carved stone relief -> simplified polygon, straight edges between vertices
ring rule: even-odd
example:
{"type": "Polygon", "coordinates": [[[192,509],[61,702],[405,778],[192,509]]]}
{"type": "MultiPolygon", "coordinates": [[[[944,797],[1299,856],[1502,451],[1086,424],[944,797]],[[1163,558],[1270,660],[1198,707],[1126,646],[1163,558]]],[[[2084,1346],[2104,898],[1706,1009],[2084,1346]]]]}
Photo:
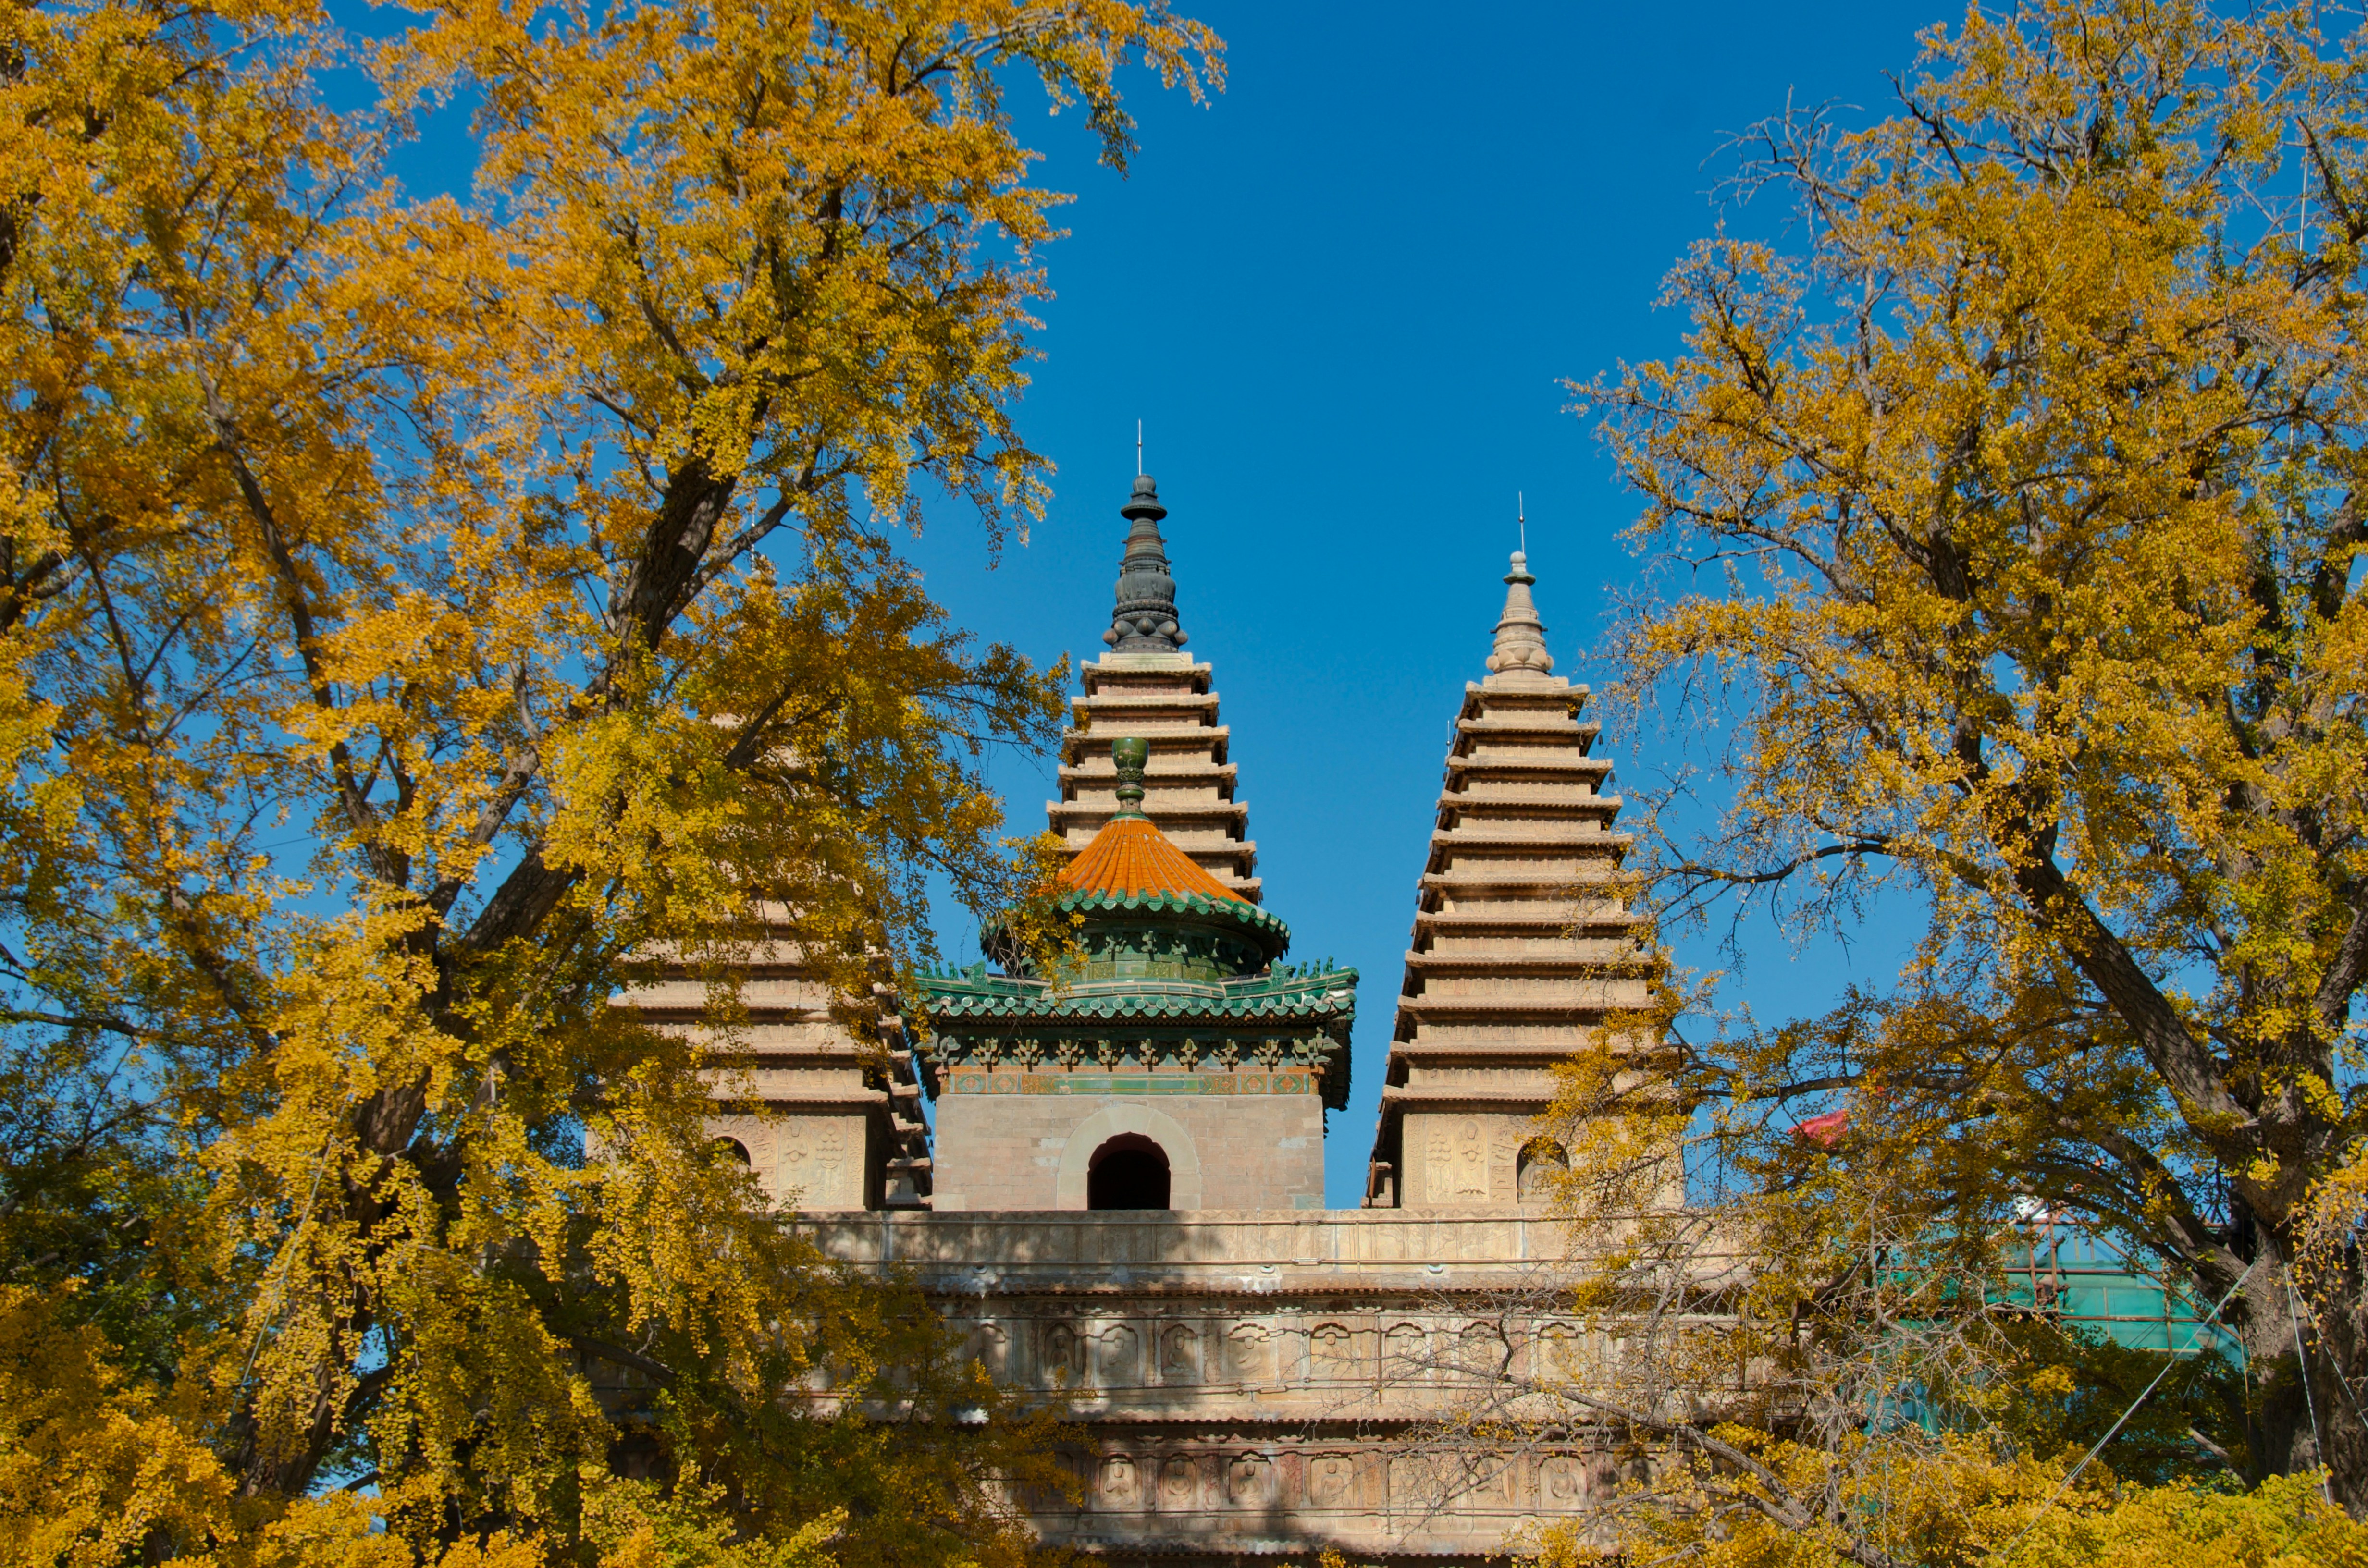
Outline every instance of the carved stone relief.
{"type": "Polygon", "coordinates": [[[1199,1381],[1201,1369],[1199,1336],[1191,1327],[1181,1324],[1169,1325],[1162,1334],[1160,1339],[1160,1373],[1163,1382],[1189,1384],[1199,1381]]]}
{"type": "Polygon", "coordinates": [[[1243,1382],[1265,1382],[1273,1377],[1271,1346],[1268,1331],[1257,1324],[1245,1323],[1235,1326],[1224,1340],[1225,1375],[1231,1380],[1243,1382]]]}
{"type": "Polygon", "coordinates": [[[1276,1501],[1276,1470],[1271,1461],[1262,1455],[1250,1453],[1235,1456],[1225,1467],[1227,1500],[1235,1506],[1266,1506],[1276,1501]]]}
{"type": "Polygon", "coordinates": [[[1401,1322],[1388,1330],[1383,1339],[1382,1373],[1385,1380],[1404,1380],[1425,1376],[1429,1370],[1428,1335],[1420,1325],[1401,1322]]]}
{"type": "Polygon", "coordinates": [[[1546,1511],[1566,1511],[1577,1507],[1588,1495],[1587,1479],[1578,1460],[1567,1455],[1549,1457],[1541,1462],[1539,1483],[1541,1502],[1546,1511]]]}
{"type": "Polygon", "coordinates": [[[974,1325],[968,1335],[966,1357],[980,1363],[989,1376],[999,1380],[1008,1375],[1008,1337],[1001,1325],[989,1322],[974,1325]]]}
{"type": "Polygon", "coordinates": [[[780,1119],[773,1135],[779,1159],[773,1159],[770,1150],[761,1158],[752,1145],[752,1160],[761,1171],[769,1165],[778,1172],[779,1193],[808,1210],[862,1207],[860,1171],[863,1122],[855,1117],[791,1117],[780,1119]]]}
{"type": "Polygon", "coordinates": [[[1320,1381],[1336,1381],[1355,1379],[1359,1373],[1353,1334],[1346,1327],[1335,1322],[1318,1324],[1311,1335],[1313,1376],[1320,1381]]]}
{"type": "Polygon", "coordinates": [[[1308,1495],[1311,1502],[1319,1506],[1343,1506],[1351,1502],[1356,1469],[1354,1458],[1344,1453],[1315,1456],[1308,1464],[1308,1495]]]}
{"type": "Polygon", "coordinates": [[[1096,1340],[1096,1376],[1098,1384],[1104,1389],[1133,1387],[1140,1383],[1139,1336],[1135,1329],[1123,1324],[1106,1326],[1096,1340]]]}
{"type": "Polygon", "coordinates": [[[1523,1148],[1518,1157],[1517,1200],[1525,1205],[1549,1203],[1556,1196],[1558,1178],[1567,1168],[1567,1157],[1558,1142],[1546,1139],[1535,1139],[1523,1148]]]}
{"type": "MultiPolygon", "coordinates": [[[[1382,1419],[1453,1406],[1467,1378],[1497,1375],[1508,1354],[1555,1376],[1596,1348],[1568,1322],[1504,1324],[1490,1315],[1437,1316],[1443,1302],[1402,1300],[1387,1316],[1368,1317],[1375,1303],[1309,1305],[1235,1294],[1192,1301],[1181,1322],[1169,1301],[946,1303],[971,1355],[992,1366],[1010,1358],[1035,1385],[1096,1391],[1081,1415],[1098,1429],[1091,1448],[1072,1457],[1092,1525],[1076,1522],[1077,1503],[1030,1494],[1025,1505],[1059,1540],[1082,1528],[1081,1545],[1163,1540],[1160,1515],[1189,1516],[1212,1542],[1273,1531],[1295,1540],[1306,1530],[1360,1540],[1371,1531],[1415,1533],[1455,1551],[1499,1539],[1515,1518],[1582,1513],[1606,1494],[1596,1455],[1578,1450],[1542,1455],[1484,1474],[1447,1455],[1413,1453],[1386,1438],[1268,1440],[1237,1420],[1271,1421],[1276,1415],[1373,1413],[1382,1419]],[[1162,1426],[1188,1420],[1204,1428],[1194,1436],[1164,1437],[1131,1429],[1135,1403],[1162,1426]],[[1008,1312],[999,1323],[977,1319],[980,1311],[1008,1312]]],[[[1443,1223],[1441,1256],[1455,1256],[1454,1225],[1443,1223]]]]}
{"type": "Polygon", "coordinates": [[[1040,1369],[1046,1385],[1076,1387],[1083,1369],[1082,1346],[1075,1327],[1064,1322],[1055,1322],[1046,1326],[1042,1335],[1040,1369]]]}
{"type": "Polygon", "coordinates": [[[1100,1470],[1099,1497],[1103,1506],[1115,1508],[1132,1508],[1138,1506],[1140,1490],[1138,1471],[1134,1460],[1125,1456],[1112,1456],[1103,1460],[1100,1470]]]}
{"type": "Polygon", "coordinates": [[[1501,1374],[1507,1364],[1508,1342],[1494,1323],[1474,1322],[1465,1325],[1461,1335],[1456,1358],[1456,1369],[1467,1379],[1477,1380],[1493,1378],[1501,1374]]]}
{"type": "Polygon", "coordinates": [[[1167,1459],[1160,1464],[1159,1502],[1163,1509],[1186,1510],[1195,1507],[1199,1500],[1198,1460],[1190,1456],[1176,1455],[1167,1459]]]}

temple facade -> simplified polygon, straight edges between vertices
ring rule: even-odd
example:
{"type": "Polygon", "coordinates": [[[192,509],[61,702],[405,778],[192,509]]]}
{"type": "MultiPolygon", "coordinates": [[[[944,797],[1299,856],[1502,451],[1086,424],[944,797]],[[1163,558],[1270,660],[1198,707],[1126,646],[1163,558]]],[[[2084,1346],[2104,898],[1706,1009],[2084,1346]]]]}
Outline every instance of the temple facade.
{"type": "MultiPolygon", "coordinates": [[[[826,990],[782,949],[749,976],[746,1027],[719,1058],[718,1092],[759,1105],[713,1125],[746,1151],[768,1189],[839,1257],[915,1269],[997,1377],[1063,1398],[1094,1441],[1073,1457],[1083,1501],[1039,1500],[1041,1532],[1115,1563],[1310,1561],[1334,1548],[1360,1562],[1476,1561],[1498,1556],[1530,1520],[1580,1511],[1615,1479],[1608,1457],[1584,1439],[1452,1474],[1410,1438],[1460,1399],[1453,1351],[1559,1260],[1542,1175],[1562,1156],[1531,1125],[1552,1097],[1551,1062],[1644,992],[1614,880],[1624,846],[1582,687],[1554,674],[1522,556],[1513,556],[1504,611],[1461,706],[1428,848],[1407,845],[1415,906],[1362,1207],[1324,1208],[1325,1112],[1346,1108],[1358,974],[1321,958],[1291,960],[1289,926],[1268,906],[1209,664],[1188,653],[1153,479],[1134,481],[1105,653],[1084,666],[1047,818],[1070,852],[1059,902],[1076,933],[1055,974],[990,930],[983,961],[926,974],[918,1007],[834,1023],[826,990]]],[[[695,1020],[700,988],[686,973],[632,999],[682,1028],[695,1020]]]]}

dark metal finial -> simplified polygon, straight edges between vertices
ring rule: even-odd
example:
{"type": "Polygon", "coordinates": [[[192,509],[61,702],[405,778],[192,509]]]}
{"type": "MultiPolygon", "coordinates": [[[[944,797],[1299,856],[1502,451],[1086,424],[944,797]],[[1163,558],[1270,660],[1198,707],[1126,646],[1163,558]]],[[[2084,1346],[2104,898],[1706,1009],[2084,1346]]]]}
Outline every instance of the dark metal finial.
{"type": "Polygon", "coordinates": [[[1116,608],[1112,625],[1103,635],[1103,641],[1120,653],[1170,653],[1179,650],[1189,638],[1178,627],[1174,586],[1157,523],[1168,514],[1157,496],[1156,479],[1139,474],[1121,514],[1131,521],[1116,589],[1116,608]]]}
{"type": "Polygon", "coordinates": [[[1145,795],[1144,784],[1149,751],[1148,741],[1141,738],[1121,738],[1112,742],[1112,756],[1118,777],[1116,817],[1143,817],[1141,806],[1145,795]]]}

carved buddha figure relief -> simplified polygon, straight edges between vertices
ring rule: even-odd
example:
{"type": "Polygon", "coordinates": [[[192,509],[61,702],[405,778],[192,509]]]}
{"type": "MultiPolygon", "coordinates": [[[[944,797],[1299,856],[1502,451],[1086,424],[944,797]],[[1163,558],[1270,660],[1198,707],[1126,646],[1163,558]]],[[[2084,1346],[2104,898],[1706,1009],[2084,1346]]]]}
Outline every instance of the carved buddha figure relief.
{"type": "Polygon", "coordinates": [[[1163,1381],[1172,1383],[1198,1382],[1200,1375],[1200,1353],[1199,1337],[1193,1329],[1184,1324],[1170,1324],[1161,1335],[1160,1373],[1163,1381]]]}
{"type": "Polygon", "coordinates": [[[1422,1326],[1410,1323],[1401,1323],[1389,1329],[1384,1338],[1383,1364],[1383,1376],[1387,1379],[1406,1379],[1425,1376],[1429,1370],[1428,1336],[1422,1326]]]}
{"type": "Polygon", "coordinates": [[[1264,1456],[1253,1453],[1238,1455],[1228,1463],[1225,1473],[1228,1500],[1235,1506],[1260,1506],[1273,1502],[1271,1494],[1274,1467],[1264,1456]]]}
{"type": "Polygon", "coordinates": [[[1112,1324],[1103,1329],[1096,1342],[1096,1378],[1098,1385],[1105,1389],[1135,1387],[1139,1381],[1139,1336],[1133,1328],[1125,1324],[1112,1324]]]}
{"type": "Polygon", "coordinates": [[[1160,1470],[1159,1497],[1162,1507],[1171,1509],[1189,1509],[1196,1505],[1198,1489],[1197,1461],[1190,1456],[1172,1456],[1164,1461],[1160,1470]]]}
{"type": "Polygon", "coordinates": [[[1322,1324],[1311,1335],[1314,1376],[1319,1381],[1341,1381],[1354,1378],[1357,1373],[1353,1339],[1349,1330],[1338,1324],[1322,1324]]]}
{"type": "Polygon", "coordinates": [[[1102,1461],[1099,1478],[1099,1497],[1104,1506],[1121,1508],[1133,1507],[1138,1500],[1139,1483],[1137,1469],[1133,1459],[1124,1456],[1110,1456],[1102,1461]]]}
{"type": "Polygon", "coordinates": [[[1005,1330],[998,1324],[990,1322],[975,1324],[969,1335],[966,1349],[968,1358],[978,1362],[991,1377],[1001,1378],[1006,1374],[1008,1341],[1005,1330]]]}
{"type": "Polygon", "coordinates": [[[1269,1335],[1265,1327],[1253,1324],[1242,1324],[1234,1328],[1224,1341],[1225,1358],[1225,1374],[1230,1380],[1245,1382],[1267,1381],[1271,1376],[1269,1335]]]}
{"type": "Polygon", "coordinates": [[[1559,1143],[1548,1139],[1534,1139],[1520,1152],[1517,1199],[1525,1205],[1550,1202],[1556,1195],[1559,1178],[1567,1166],[1567,1159],[1559,1143]]]}
{"type": "Polygon", "coordinates": [[[1584,1500],[1586,1494],[1585,1477],[1578,1460],[1571,1456],[1552,1456],[1542,1462],[1540,1470],[1540,1490],[1543,1502],[1548,1510],[1560,1511],[1575,1508],[1584,1500]]]}
{"type": "Polygon", "coordinates": [[[1076,1330],[1066,1323],[1055,1322],[1044,1330],[1042,1344],[1042,1370],[1046,1383],[1054,1386],[1076,1386],[1082,1368],[1080,1344],[1076,1330]]]}

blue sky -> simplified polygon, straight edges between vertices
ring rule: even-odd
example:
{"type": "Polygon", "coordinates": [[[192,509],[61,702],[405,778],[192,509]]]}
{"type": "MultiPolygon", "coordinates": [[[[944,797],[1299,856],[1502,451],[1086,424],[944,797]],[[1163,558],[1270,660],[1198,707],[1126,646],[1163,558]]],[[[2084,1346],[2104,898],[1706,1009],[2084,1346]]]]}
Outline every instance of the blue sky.
{"type": "MultiPolygon", "coordinates": [[[[1636,510],[1559,382],[1671,352],[1683,322],[1652,306],[1663,271],[1723,217],[1710,199],[1725,135],[1794,101],[1883,106],[1922,28],[1960,14],[1937,4],[1674,6],[1262,5],[1183,5],[1228,40],[1229,89],[1206,110],[1146,90],[1134,100],[1144,150],[1125,180],[1093,165],[1082,124],[1015,92],[1022,132],[1046,154],[1045,181],[1080,197],[1064,214],[1072,235],[1045,253],[1054,290],[1020,429],[1060,470],[1049,517],[990,572],[976,531],[946,511],[914,545],[933,593],[965,624],[1041,658],[1098,655],[1116,572],[1138,417],[1164,500],[1183,625],[1214,669],[1270,908],[1292,924],[1294,960],[1328,956],[1362,971],[1352,1106],[1330,1119],[1328,1201],[1356,1204],[1447,735],[1465,681],[1481,677],[1514,533],[1514,494],[1527,494],[1531,561],[1558,673],[1601,683],[1598,643],[1608,594],[1641,571],[1619,536],[1636,510]]],[[[1771,937],[1755,943],[1735,991],[1765,1017],[1815,1006],[1849,980],[1886,977],[1896,960],[1888,943],[1793,949],[1771,937]]],[[[1033,832],[1053,792],[1050,767],[1012,756],[995,764],[1015,827],[1033,832]]],[[[1603,711],[1609,752],[1632,781],[1674,758],[1672,740],[1603,711]]],[[[1763,207],[1725,215],[1731,228],[1779,236],[1786,215],[1763,207]]],[[[947,956],[967,962],[974,938],[949,921],[947,956]]]]}

